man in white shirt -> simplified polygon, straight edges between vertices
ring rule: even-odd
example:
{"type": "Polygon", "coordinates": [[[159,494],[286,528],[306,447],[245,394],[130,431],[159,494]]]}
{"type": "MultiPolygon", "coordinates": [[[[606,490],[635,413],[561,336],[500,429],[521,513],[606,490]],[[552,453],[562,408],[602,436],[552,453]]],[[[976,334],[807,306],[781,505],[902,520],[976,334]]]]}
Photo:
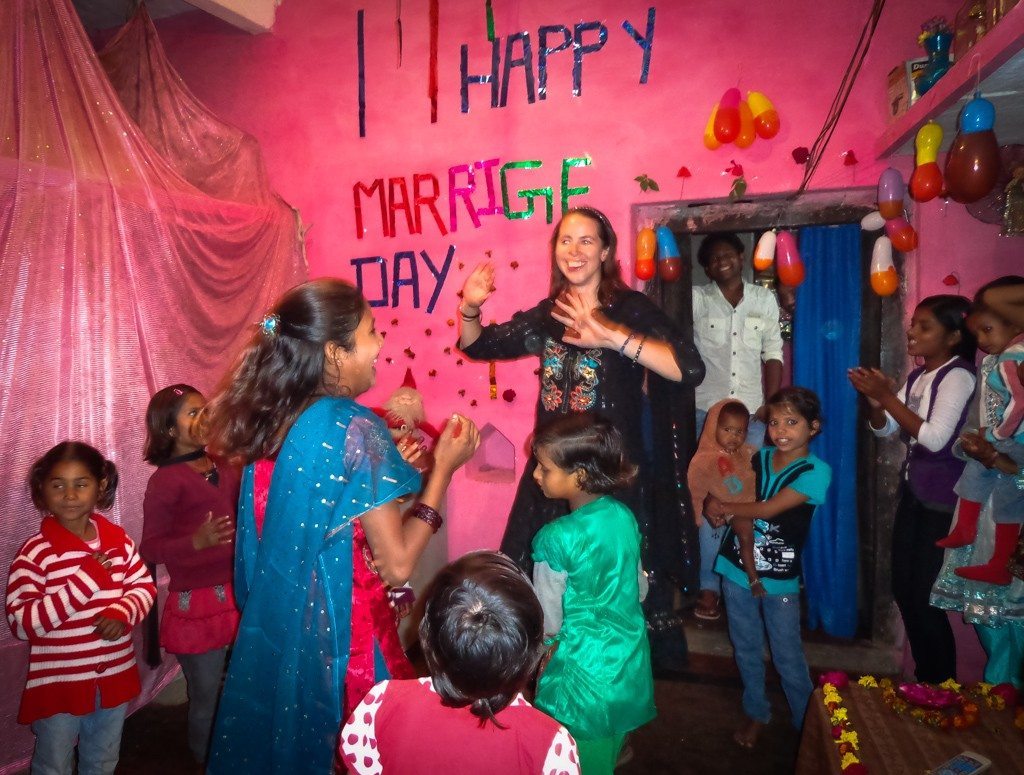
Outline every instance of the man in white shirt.
{"type": "MultiPolygon", "coordinates": [[[[780,388],[783,353],[778,303],[773,292],[761,286],[744,282],[742,275],[744,244],[733,232],[723,232],[706,236],[698,251],[698,260],[712,282],[704,286],[696,286],[692,289],[694,340],[706,368],[706,376],[695,392],[697,434],[701,432],[709,408],[721,399],[734,398],[743,403],[751,414],[746,442],[758,448],[763,446],[767,413],[764,400],[780,388]]],[[[720,616],[719,605],[720,578],[711,570],[724,531],[714,529],[703,519],[699,529],[701,553],[700,593],[696,613],[700,618],[716,619],[720,616]]]]}

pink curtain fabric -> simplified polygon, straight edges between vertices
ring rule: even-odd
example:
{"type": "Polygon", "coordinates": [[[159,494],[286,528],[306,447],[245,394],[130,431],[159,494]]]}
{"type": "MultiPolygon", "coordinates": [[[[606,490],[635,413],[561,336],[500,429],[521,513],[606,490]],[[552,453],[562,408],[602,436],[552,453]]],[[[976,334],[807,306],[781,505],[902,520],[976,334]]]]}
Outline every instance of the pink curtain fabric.
{"type": "MultiPolygon", "coordinates": [[[[80,439],[91,443],[115,461],[122,475],[112,516],[137,540],[141,535],[141,500],[151,468],[141,460],[144,409],[153,391],[181,380],[209,392],[274,298],[306,277],[298,215],[271,191],[255,140],[211,115],[189,92],[166,62],[149,18],[140,14],[105,48],[102,66],[68,0],[6,0],[0,4],[0,316],[6,321],[0,356],[0,429],[6,485],[0,491],[0,575],[5,581],[10,562],[22,541],[38,529],[39,515],[31,504],[25,482],[30,463],[61,439],[80,439]]],[[[0,774],[22,766],[32,750],[32,734],[14,722],[25,675],[27,647],[3,627],[0,638],[0,774]]],[[[173,659],[160,671],[143,669],[144,701],[155,691],[173,659]]]]}

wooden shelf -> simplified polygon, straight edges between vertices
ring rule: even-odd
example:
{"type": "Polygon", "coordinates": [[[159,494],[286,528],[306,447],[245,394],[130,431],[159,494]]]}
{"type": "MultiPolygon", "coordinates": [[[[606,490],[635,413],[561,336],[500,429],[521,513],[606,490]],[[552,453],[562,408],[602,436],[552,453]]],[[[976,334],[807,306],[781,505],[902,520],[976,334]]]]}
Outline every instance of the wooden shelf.
{"type": "Polygon", "coordinates": [[[1024,142],[1024,2],[1020,2],[1001,20],[923,96],[902,115],[892,122],[877,141],[875,149],[878,158],[914,152],[913,142],[919,128],[931,120],[938,122],[944,130],[943,150],[948,147],[955,133],[957,117],[963,104],[973,96],[975,86],[980,74],[982,95],[994,103],[996,110],[996,136],[1001,144],[1024,142]]]}

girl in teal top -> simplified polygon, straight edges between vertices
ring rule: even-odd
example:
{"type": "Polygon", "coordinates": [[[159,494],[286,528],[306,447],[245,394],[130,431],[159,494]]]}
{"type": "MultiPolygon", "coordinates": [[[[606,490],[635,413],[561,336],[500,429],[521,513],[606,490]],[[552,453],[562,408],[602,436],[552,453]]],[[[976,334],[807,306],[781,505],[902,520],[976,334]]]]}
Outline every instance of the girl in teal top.
{"type": "Polygon", "coordinates": [[[545,526],[533,540],[534,583],[545,613],[545,631],[554,643],[552,655],[538,682],[535,705],[565,725],[577,741],[583,775],[611,774],[626,734],[655,717],[649,643],[641,607],[647,584],[640,563],[640,532],[633,513],[609,494],[631,484],[637,469],[625,458],[621,434],[608,421],[587,413],[561,417],[538,430],[532,447],[538,464],[533,476],[547,498],[567,500],[570,513],[545,526]]]}

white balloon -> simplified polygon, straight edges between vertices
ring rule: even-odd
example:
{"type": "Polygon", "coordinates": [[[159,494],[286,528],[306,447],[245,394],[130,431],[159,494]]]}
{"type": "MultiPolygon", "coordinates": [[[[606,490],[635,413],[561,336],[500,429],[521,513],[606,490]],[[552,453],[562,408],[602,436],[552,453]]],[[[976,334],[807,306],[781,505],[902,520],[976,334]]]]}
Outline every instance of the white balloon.
{"type": "Polygon", "coordinates": [[[767,269],[774,261],[776,246],[776,231],[770,230],[761,235],[754,252],[753,260],[755,267],[760,270],[767,269]]]}
{"type": "Polygon", "coordinates": [[[877,231],[883,228],[885,224],[885,220],[879,211],[874,211],[864,216],[860,223],[862,230],[869,231],[877,231]]]}
{"type": "Polygon", "coordinates": [[[870,270],[871,273],[882,273],[894,267],[893,256],[893,247],[891,241],[888,237],[883,235],[877,238],[873,246],[872,253],[872,258],[870,270]]]}

